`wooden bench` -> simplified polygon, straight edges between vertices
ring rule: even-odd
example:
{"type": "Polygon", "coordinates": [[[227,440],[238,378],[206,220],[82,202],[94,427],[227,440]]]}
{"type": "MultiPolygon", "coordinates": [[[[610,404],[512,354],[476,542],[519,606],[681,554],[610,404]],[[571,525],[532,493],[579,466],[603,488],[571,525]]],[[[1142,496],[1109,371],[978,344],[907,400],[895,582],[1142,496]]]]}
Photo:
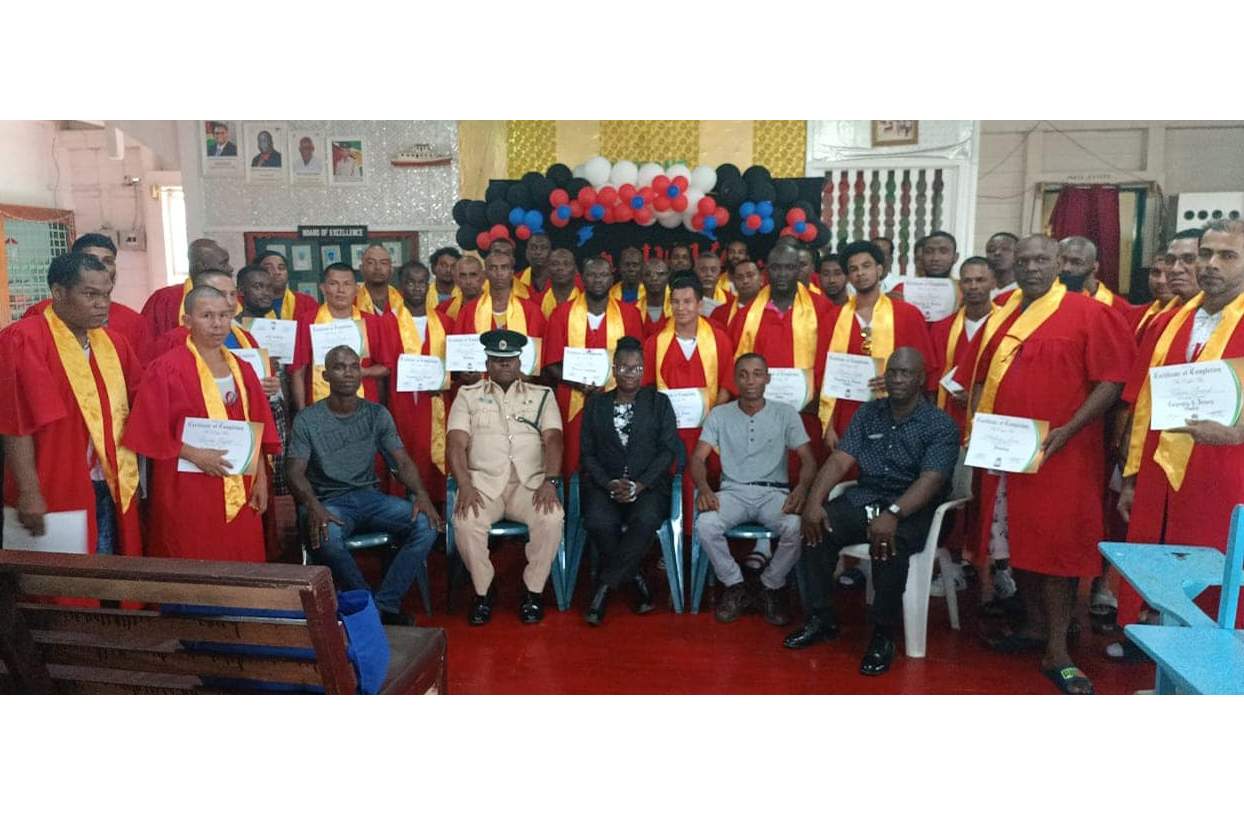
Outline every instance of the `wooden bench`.
{"type": "MultiPolygon", "coordinates": [[[[358,682],[347,657],[345,631],[338,620],[335,590],[327,567],[0,551],[0,692],[73,693],[228,693],[230,682],[262,682],[315,686],[333,694],[353,694],[358,682]],[[190,613],[164,614],[151,604],[179,604],[302,613],[306,619],[265,618],[190,613]],[[212,645],[311,649],[315,658],[279,654],[211,653],[212,645]],[[53,602],[53,597],[116,601],[145,605],[145,609],[76,607],[53,602]]],[[[392,658],[381,694],[446,693],[446,637],[443,629],[385,626],[392,658]]]]}

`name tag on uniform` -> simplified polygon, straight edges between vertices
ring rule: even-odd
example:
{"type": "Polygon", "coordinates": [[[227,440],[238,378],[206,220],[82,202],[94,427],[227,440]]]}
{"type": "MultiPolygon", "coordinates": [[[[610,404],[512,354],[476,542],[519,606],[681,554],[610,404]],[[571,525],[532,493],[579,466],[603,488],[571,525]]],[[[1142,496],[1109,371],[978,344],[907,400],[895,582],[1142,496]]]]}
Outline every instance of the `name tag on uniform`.
{"type": "Polygon", "coordinates": [[[884,437],[884,433],[876,433],[874,434],[870,434],[866,437],[870,440],[878,440],[884,437]]]}

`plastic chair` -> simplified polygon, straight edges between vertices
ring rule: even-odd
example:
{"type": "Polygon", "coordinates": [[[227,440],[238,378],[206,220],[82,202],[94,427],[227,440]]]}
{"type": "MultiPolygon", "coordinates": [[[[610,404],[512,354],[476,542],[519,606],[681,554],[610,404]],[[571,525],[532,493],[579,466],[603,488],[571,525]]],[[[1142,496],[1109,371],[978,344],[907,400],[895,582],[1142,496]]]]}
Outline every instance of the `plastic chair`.
{"type": "MultiPolygon", "coordinates": [[[[670,516],[656,532],[660,543],[674,612],[681,614],[684,610],[685,580],[683,565],[682,503],[681,499],[683,471],[681,464],[672,478],[670,506],[670,516]]],[[[567,531],[566,562],[563,569],[567,606],[569,604],[575,589],[583,552],[586,545],[586,527],[582,520],[580,496],[580,474],[576,472],[571,475],[567,513],[567,531]]],[[[591,575],[594,581],[598,572],[598,555],[594,546],[591,558],[591,575]]]]}
{"type": "MultiPolygon", "coordinates": [[[[452,605],[456,575],[466,571],[455,544],[453,519],[457,495],[457,485],[452,475],[447,480],[447,493],[445,514],[446,522],[446,546],[448,569],[448,588],[447,609],[452,611],[452,605]]],[[[559,546],[553,561],[550,577],[554,589],[558,610],[565,611],[569,605],[569,598],[565,586],[564,568],[567,561],[567,537],[566,530],[570,515],[567,511],[559,546]]],[[[507,519],[503,519],[492,524],[489,534],[490,539],[500,537],[528,537],[529,530],[526,524],[507,519]]],[[[558,498],[565,508],[563,488],[559,485],[557,489],[558,498]]]]}
{"type": "MultiPolygon", "coordinates": [[[[387,533],[371,533],[351,536],[343,541],[346,549],[352,552],[387,547],[396,547],[387,533]]],[[[429,580],[426,559],[419,566],[415,576],[425,611],[429,616],[433,614],[430,595],[429,580]]],[[[313,561],[308,543],[308,534],[306,528],[306,512],[300,505],[297,510],[297,521],[299,538],[301,543],[303,565],[312,565],[313,561]]]]}

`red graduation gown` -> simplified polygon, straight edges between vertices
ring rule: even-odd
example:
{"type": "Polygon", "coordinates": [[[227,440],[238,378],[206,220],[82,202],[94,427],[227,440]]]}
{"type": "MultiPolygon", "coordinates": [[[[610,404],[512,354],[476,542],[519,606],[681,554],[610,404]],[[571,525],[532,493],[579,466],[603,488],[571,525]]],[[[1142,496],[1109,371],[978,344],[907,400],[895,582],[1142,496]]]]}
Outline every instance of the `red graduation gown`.
{"type": "MultiPolygon", "coordinates": [[[[397,392],[396,356],[392,372],[388,379],[388,407],[394,419],[403,445],[418,469],[421,479],[433,500],[444,501],[446,494],[446,477],[432,460],[430,453],[432,434],[432,406],[435,393],[397,392]]],[[[428,320],[439,320],[446,333],[451,333],[452,322],[441,312],[428,312],[428,320]]],[[[391,310],[382,318],[392,324],[391,330],[397,334],[400,344],[400,332],[397,326],[395,313],[391,310]]],[[[393,478],[390,487],[401,497],[406,497],[406,487],[393,478]]],[[[448,390],[439,395],[444,400],[446,418],[452,401],[452,395],[448,390]]],[[[431,353],[428,331],[418,353],[424,355],[431,353]]]]}
{"type": "MultiPolygon", "coordinates": [[[[563,422],[564,432],[563,472],[567,477],[572,473],[578,471],[580,462],[580,434],[582,411],[571,420],[568,416],[572,389],[564,383],[559,383],[556,389],[556,395],[563,422]]],[[[568,345],[569,317],[573,303],[562,303],[550,314],[545,329],[542,366],[561,363],[568,345]]],[[[642,340],[643,332],[640,315],[633,305],[614,301],[618,303],[625,335],[642,340]]],[[[584,348],[606,348],[606,318],[602,319],[599,329],[592,330],[590,324],[585,326],[584,348]]]]}
{"type": "MultiPolygon", "coordinates": [[[[529,299],[514,295],[523,310],[527,323],[526,337],[543,337],[546,323],[545,319],[539,305],[529,299]]],[[[482,333],[475,330],[475,312],[482,298],[478,298],[462,304],[457,318],[454,324],[453,333],[458,334],[467,334],[482,333]]],[[[491,330],[497,328],[495,318],[490,318],[489,325],[491,330]]]]}
{"type": "Polygon", "coordinates": [[[141,310],[141,315],[147,322],[155,339],[181,325],[182,305],[185,291],[184,284],[180,283],[161,288],[152,293],[141,310]]]}
{"type": "MultiPolygon", "coordinates": [[[[87,510],[88,551],[94,553],[97,540],[96,499],[86,455],[91,438],[46,321],[41,316],[17,321],[0,333],[0,434],[12,436],[34,436],[36,471],[48,512],[87,510]]],[[[117,554],[139,556],[143,554],[138,513],[139,498],[136,494],[127,513],[117,504],[117,554]]],[[[124,336],[111,325],[105,329],[114,344],[131,397],[142,374],[142,366],[124,336]]],[[[111,415],[106,388],[93,353],[89,359],[105,418],[111,415]]],[[[18,488],[6,465],[4,476],[4,506],[17,506],[18,488]]],[[[104,421],[105,440],[115,450],[116,439],[110,434],[120,429],[104,421]]]]}
{"type": "MultiPolygon", "coordinates": [[[[138,360],[144,366],[157,356],[154,339],[149,325],[138,312],[114,300],[110,305],[107,326],[125,337],[138,360]]],[[[32,306],[23,314],[23,318],[42,314],[51,303],[51,299],[45,299],[32,306]]]]}
{"type": "MultiPolygon", "coordinates": [[[[401,343],[395,321],[385,319],[367,312],[360,312],[367,335],[368,355],[361,360],[362,368],[377,364],[388,366],[392,375],[397,359],[401,352],[401,343]]],[[[294,361],[287,366],[287,371],[292,375],[301,368],[304,379],[307,405],[313,404],[312,396],[315,373],[310,327],[314,322],[319,306],[314,311],[304,312],[298,319],[297,337],[294,361]]],[[[373,377],[363,377],[362,382],[364,399],[380,404],[380,384],[378,379],[373,377]]]]}
{"type": "MultiPolygon", "coordinates": [[[[1095,546],[1103,537],[1102,495],[1104,472],[1104,419],[1100,417],[1075,435],[1057,454],[1042,463],[1037,474],[1008,473],[1008,515],[1011,561],[1016,568],[1048,575],[1091,577],[1100,573],[1100,557],[1095,546]]],[[[1129,329],[1119,313],[1092,299],[1067,292],[1057,310],[1024,341],[998,389],[992,413],[1046,420],[1052,429],[1066,424],[1098,382],[1125,382],[1136,352],[1129,329]]],[[[984,472],[981,481],[982,551],[987,549],[999,476],[984,472]]],[[[995,333],[978,366],[974,383],[984,383],[994,350],[1021,313],[1018,309],[995,333]]],[[[967,357],[973,361],[986,332],[983,326],[971,344],[967,357]]],[[[972,387],[970,366],[961,367],[955,378],[965,387],[972,387]]]]}
{"type": "MultiPolygon", "coordinates": [[[[261,562],[266,561],[262,518],[247,505],[243,506],[232,522],[226,522],[222,479],[199,473],[177,472],[182,428],[187,417],[208,417],[194,357],[184,344],[157,358],[146,371],[137,392],[122,443],[151,460],[148,545],[148,555],[194,559],[261,562]]],[[[268,400],[256,375],[248,364],[239,365],[247,393],[251,421],[264,424],[261,450],[269,456],[282,450],[268,400]]],[[[239,401],[226,407],[229,420],[244,420],[243,404],[239,401]]],[[[254,478],[244,478],[249,497],[254,478]]]]}
{"type": "MultiPolygon", "coordinates": [[[[930,378],[935,386],[939,382],[945,369],[952,325],[956,318],[957,312],[944,319],[929,324],[930,337],[936,358],[936,369],[930,378]]],[[[966,334],[966,328],[961,328],[951,367],[961,370],[972,366],[972,359],[968,354],[969,341],[966,334]]],[[[947,396],[943,410],[957,423],[961,433],[965,430],[966,417],[966,406],[947,396]]],[[[935,405],[939,392],[936,388],[930,387],[935,405]]],[[[978,331],[984,329],[982,325],[978,331]]]]}

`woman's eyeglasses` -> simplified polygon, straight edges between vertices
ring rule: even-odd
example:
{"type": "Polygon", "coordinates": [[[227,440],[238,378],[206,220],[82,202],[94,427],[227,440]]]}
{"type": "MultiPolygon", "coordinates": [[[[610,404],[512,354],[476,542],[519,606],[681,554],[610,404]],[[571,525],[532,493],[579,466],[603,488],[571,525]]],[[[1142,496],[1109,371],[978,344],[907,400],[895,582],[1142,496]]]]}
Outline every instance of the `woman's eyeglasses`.
{"type": "Polygon", "coordinates": [[[615,364],[613,368],[616,374],[629,375],[639,374],[643,372],[644,368],[643,364],[629,365],[621,365],[615,364]]]}

